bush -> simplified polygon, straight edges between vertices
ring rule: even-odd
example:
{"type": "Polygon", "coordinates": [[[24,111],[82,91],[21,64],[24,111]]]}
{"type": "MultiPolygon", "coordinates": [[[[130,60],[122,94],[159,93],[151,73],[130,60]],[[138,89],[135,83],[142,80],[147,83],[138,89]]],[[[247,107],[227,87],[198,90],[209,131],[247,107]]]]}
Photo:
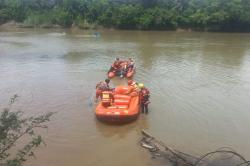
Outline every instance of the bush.
{"type": "Polygon", "coordinates": [[[24,21],[24,25],[27,26],[34,26],[36,27],[41,26],[52,26],[52,21],[51,12],[30,12],[27,17],[24,21]]]}
{"type": "Polygon", "coordinates": [[[56,8],[58,9],[54,9],[52,12],[51,16],[54,24],[56,24],[60,25],[64,27],[70,27],[73,23],[73,16],[67,11],[61,8],[56,8]]]}
{"type": "Polygon", "coordinates": [[[12,106],[16,100],[18,96],[16,94],[11,100],[9,106],[3,110],[0,114],[0,165],[9,166],[21,166],[26,161],[28,156],[34,156],[33,150],[38,147],[43,141],[42,137],[36,133],[36,128],[47,128],[46,124],[50,119],[50,117],[55,113],[49,113],[40,116],[23,118],[22,113],[23,112],[11,110],[12,106]],[[29,143],[22,145],[17,146],[22,148],[18,150],[13,149],[14,145],[20,144],[20,142],[24,137],[29,143]]]}

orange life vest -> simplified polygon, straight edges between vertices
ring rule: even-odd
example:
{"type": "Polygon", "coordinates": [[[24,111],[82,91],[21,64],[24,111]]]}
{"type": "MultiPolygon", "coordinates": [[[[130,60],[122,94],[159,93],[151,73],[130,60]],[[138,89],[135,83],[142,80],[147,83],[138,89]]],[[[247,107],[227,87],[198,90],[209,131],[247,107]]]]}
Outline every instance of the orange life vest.
{"type": "Polygon", "coordinates": [[[136,83],[137,82],[133,82],[130,86],[129,84],[130,90],[130,96],[137,96],[140,90],[136,83]]]}
{"type": "Polygon", "coordinates": [[[102,105],[106,107],[111,105],[113,97],[111,96],[113,96],[112,93],[113,92],[107,91],[103,91],[101,95],[101,97],[102,105]]]}

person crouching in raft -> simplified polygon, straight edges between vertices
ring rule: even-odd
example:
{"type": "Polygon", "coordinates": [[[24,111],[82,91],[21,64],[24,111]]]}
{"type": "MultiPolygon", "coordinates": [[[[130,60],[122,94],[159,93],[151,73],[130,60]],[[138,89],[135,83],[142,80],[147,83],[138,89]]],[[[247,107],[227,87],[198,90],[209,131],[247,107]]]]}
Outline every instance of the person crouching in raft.
{"type": "Polygon", "coordinates": [[[109,79],[105,79],[105,81],[103,81],[99,82],[96,86],[96,102],[100,96],[101,97],[102,92],[105,91],[111,91],[112,90],[109,86],[110,80],[109,79]]]}
{"type": "Polygon", "coordinates": [[[141,83],[138,85],[141,90],[140,91],[141,108],[142,113],[146,113],[147,115],[148,111],[148,106],[150,102],[149,100],[150,96],[150,92],[149,91],[144,85],[144,84],[141,83]]]}

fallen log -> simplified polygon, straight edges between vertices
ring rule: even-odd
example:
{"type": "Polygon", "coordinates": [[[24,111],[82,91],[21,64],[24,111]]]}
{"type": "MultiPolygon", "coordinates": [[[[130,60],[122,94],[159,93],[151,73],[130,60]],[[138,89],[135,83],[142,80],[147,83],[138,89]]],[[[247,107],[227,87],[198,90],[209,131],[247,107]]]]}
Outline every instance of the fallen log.
{"type": "Polygon", "coordinates": [[[244,166],[248,166],[250,165],[250,161],[248,161],[241,155],[232,149],[233,148],[224,147],[212,152],[207,153],[199,157],[185,153],[175,149],[168,146],[163,142],[159,140],[158,140],[145,130],[141,130],[143,136],[141,140],[140,141],[140,145],[144,148],[148,150],[151,154],[153,158],[162,158],[166,159],[175,166],[206,166],[210,165],[219,166],[223,165],[228,166],[237,166],[239,165],[244,166]],[[224,157],[227,156],[226,158],[224,157]]]}

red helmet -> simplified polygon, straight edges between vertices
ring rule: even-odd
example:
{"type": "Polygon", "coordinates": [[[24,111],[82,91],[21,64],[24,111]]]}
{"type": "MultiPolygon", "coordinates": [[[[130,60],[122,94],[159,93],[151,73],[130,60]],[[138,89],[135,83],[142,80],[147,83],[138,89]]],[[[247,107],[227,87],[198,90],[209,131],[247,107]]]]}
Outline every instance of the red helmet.
{"type": "Polygon", "coordinates": [[[129,85],[133,84],[133,81],[132,80],[128,80],[127,84],[128,82],[128,86],[129,85]]]}

